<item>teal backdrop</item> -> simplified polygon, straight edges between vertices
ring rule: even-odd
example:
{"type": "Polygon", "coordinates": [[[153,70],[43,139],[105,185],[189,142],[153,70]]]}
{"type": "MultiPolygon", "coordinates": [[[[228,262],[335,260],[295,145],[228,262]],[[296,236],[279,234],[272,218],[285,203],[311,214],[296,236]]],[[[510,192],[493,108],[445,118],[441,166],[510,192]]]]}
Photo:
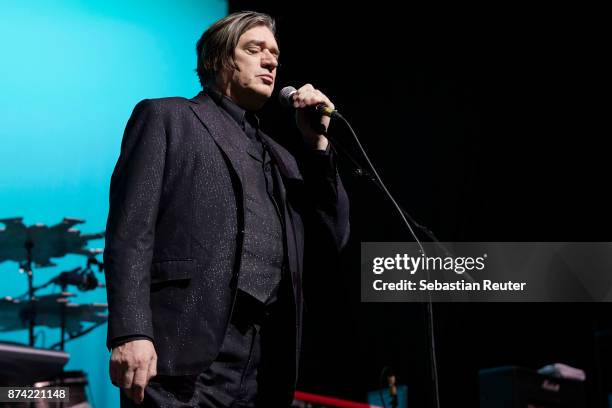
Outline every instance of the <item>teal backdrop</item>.
{"type": "MultiPolygon", "coordinates": [[[[0,218],[23,216],[25,225],[37,223],[56,224],[66,216],[84,219],[86,223],[75,227],[84,233],[103,232],[108,209],[108,193],[110,177],[118,156],[122,134],[133,107],[140,99],[170,96],[194,97],[200,88],[194,69],[196,64],[195,44],[198,38],[211,23],[227,14],[227,1],[180,0],[176,1],[134,0],[79,1],[5,0],[0,3],[0,218]]],[[[81,338],[66,344],[71,357],[66,369],[85,371],[89,377],[92,402],[96,408],[118,407],[118,392],[108,379],[108,352],[105,345],[106,324],[81,338]]],[[[27,290],[27,278],[18,272],[17,262],[0,262],[0,297],[20,295],[27,290]]],[[[40,285],[61,272],[85,264],[86,258],[77,255],[56,259],[57,267],[35,269],[35,285],[40,285]]],[[[71,288],[77,295],[72,301],[78,303],[107,302],[104,289],[81,293],[71,288]]],[[[37,329],[37,347],[48,347],[59,341],[59,330],[37,329]]],[[[0,341],[28,342],[27,331],[0,333],[0,341]]],[[[90,248],[104,248],[103,240],[90,241],[90,248]]],[[[58,292],[59,287],[50,287],[42,293],[58,292]]],[[[104,275],[96,273],[102,283],[104,275]]]]}

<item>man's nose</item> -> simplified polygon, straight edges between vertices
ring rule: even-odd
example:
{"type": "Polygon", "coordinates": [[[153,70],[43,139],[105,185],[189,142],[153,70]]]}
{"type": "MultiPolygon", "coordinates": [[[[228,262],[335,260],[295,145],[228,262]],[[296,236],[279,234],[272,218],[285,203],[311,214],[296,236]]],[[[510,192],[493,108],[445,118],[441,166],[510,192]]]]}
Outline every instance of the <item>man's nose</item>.
{"type": "Polygon", "coordinates": [[[277,57],[268,50],[266,50],[268,49],[264,50],[263,55],[261,62],[262,67],[264,67],[268,69],[273,70],[279,66],[277,57]]]}

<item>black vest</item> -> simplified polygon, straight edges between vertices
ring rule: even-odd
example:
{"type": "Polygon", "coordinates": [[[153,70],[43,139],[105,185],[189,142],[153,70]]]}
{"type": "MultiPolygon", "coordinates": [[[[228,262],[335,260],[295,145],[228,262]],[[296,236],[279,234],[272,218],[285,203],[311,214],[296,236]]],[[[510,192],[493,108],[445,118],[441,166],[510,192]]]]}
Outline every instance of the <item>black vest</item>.
{"type": "Polygon", "coordinates": [[[245,223],[244,242],[240,269],[238,277],[238,289],[248,294],[264,304],[272,303],[276,300],[285,261],[284,219],[281,202],[272,172],[273,162],[258,134],[258,121],[257,117],[241,108],[229,99],[209,90],[210,95],[224,111],[237,123],[244,133],[236,136],[241,138],[239,145],[246,147],[242,151],[243,182],[245,223]]]}
{"type": "Polygon", "coordinates": [[[281,208],[275,196],[275,189],[271,166],[273,165],[269,154],[264,148],[259,138],[249,138],[247,150],[244,155],[243,167],[245,180],[243,187],[245,198],[245,237],[238,283],[238,288],[254,297],[264,304],[275,300],[282,275],[285,254],[281,208]]]}

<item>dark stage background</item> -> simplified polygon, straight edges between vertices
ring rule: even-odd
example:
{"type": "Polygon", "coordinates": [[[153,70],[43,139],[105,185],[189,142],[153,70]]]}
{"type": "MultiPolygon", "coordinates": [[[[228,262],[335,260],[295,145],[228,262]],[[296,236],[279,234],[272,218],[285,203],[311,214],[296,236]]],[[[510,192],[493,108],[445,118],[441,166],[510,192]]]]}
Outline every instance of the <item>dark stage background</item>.
{"type": "MultiPolygon", "coordinates": [[[[441,241],[610,241],[609,161],[605,141],[611,134],[608,126],[603,126],[604,65],[603,16],[598,10],[562,8],[558,5],[517,5],[427,9],[388,2],[349,7],[314,2],[284,3],[230,1],[230,12],[249,9],[270,13],[277,19],[281,61],[276,91],[287,85],[300,86],[308,82],[325,92],[353,125],[384,180],[399,202],[420,222],[430,227],[441,241]]],[[[359,259],[361,241],[411,241],[390,204],[371,184],[352,175],[347,166],[342,169],[352,205],[352,239],[339,265],[331,265],[323,252],[313,261],[306,288],[307,316],[299,389],[364,401],[366,391],[377,388],[380,371],[386,364],[395,367],[400,383],[408,384],[411,406],[427,406],[430,391],[423,304],[360,304],[359,259]]],[[[609,304],[435,304],[436,328],[442,406],[478,406],[478,369],[511,364],[535,368],[560,361],[587,370],[589,397],[594,403],[597,397],[595,331],[612,327],[609,304]]],[[[280,142],[296,151],[300,145],[290,117],[273,100],[262,112],[263,128],[280,142]]],[[[330,132],[348,145],[353,146],[342,124],[332,124],[330,132]]]]}

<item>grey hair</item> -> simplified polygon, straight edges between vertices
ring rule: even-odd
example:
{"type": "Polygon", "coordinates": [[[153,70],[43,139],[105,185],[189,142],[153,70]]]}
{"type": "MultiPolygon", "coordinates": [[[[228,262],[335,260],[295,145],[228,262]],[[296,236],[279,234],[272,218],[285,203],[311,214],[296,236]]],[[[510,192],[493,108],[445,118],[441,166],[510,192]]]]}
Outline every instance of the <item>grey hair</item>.
{"type": "Polygon", "coordinates": [[[200,84],[204,87],[216,78],[217,73],[224,68],[235,69],[234,58],[234,51],[242,34],[255,26],[266,26],[276,37],[276,24],[273,18],[266,14],[250,11],[243,11],[231,14],[216,22],[205,31],[198,41],[196,46],[197,58],[197,66],[196,71],[199,78],[200,84]]]}

